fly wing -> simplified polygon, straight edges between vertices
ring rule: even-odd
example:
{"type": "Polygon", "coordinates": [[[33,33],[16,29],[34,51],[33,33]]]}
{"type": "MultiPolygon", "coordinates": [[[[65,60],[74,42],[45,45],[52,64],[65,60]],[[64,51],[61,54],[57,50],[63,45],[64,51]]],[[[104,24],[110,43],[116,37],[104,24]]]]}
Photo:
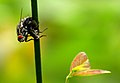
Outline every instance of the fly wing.
{"type": "Polygon", "coordinates": [[[79,71],[72,74],[74,76],[89,76],[96,75],[100,74],[111,73],[110,71],[98,69],[90,69],[83,71],[79,71]]]}
{"type": "Polygon", "coordinates": [[[72,71],[73,69],[80,70],[78,71],[83,70],[90,69],[90,65],[89,61],[85,52],[81,52],[77,54],[77,55],[73,60],[70,67],[70,71],[72,71]]]}

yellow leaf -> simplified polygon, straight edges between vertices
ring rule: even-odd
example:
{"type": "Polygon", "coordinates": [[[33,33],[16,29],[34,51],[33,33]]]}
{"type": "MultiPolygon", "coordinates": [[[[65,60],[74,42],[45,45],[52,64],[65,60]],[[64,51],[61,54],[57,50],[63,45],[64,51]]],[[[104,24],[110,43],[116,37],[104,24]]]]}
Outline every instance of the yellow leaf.
{"type": "Polygon", "coordinates": [[[68,76],[66,78],[66,82],[64,83],[68,83],[67,82],[70,77],[77,76],[89,76],[94,75],[108,73],[112,73],[110,71],[98,69],[89,69],[91,68],[90,65],[89,58],[88,60],[87,56],[85,52],[80,52],[73,60],[70,67],[70,72],[68,76]]]}

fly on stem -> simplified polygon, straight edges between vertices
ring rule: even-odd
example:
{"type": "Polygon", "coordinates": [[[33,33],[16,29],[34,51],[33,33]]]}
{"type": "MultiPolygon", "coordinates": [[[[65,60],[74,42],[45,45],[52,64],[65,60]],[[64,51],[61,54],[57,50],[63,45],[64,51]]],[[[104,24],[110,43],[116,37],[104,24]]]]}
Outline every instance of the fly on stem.
{"type": "Polygon", "coordinates": [[[22,18],[22,10],[24,9],[21,9],[20,21],[19,22],[17,26],[17,33],[18,41],[21,42],[25,42],[23,41],[28,42],[32,40],[36,40],[42,37],[47,36],[45,35],[41,35],[38,33],[42,33],[48,28],[43,29],[45,30],[40,31],[39,28],[39,23],[36,23],[38,22],[34,20],[33,17],[29,16],[22,18]]]}

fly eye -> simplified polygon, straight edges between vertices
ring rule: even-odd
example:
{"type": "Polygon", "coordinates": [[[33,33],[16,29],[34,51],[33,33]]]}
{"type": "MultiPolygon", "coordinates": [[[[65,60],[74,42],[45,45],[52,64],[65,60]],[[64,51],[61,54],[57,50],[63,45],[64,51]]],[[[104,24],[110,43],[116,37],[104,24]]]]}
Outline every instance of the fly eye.
{"type": "Polygon", "coordinates": [[[19,35],[18,38],[21,39],[24,37],[21,35],[19,35]]]}

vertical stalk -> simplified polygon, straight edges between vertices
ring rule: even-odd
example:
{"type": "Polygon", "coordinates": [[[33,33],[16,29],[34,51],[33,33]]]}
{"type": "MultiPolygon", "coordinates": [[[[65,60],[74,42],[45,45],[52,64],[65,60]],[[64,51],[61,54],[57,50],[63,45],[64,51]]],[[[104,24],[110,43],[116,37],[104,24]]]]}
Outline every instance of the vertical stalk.
{"type": "MultiPolygon", "coordinates": [[[[42,83],[42,78],[41,65],[41,60],[40,47],[40,40],[39,39],[35,39],[34,42],[35,58],[35,62],[36,70],[36,80],[37,82],[35,83],[42,83]]],[[[32,16],[32,17],[38,24],[38,17],[37,4],[37,0],[31,0],[32,16]]]]}

